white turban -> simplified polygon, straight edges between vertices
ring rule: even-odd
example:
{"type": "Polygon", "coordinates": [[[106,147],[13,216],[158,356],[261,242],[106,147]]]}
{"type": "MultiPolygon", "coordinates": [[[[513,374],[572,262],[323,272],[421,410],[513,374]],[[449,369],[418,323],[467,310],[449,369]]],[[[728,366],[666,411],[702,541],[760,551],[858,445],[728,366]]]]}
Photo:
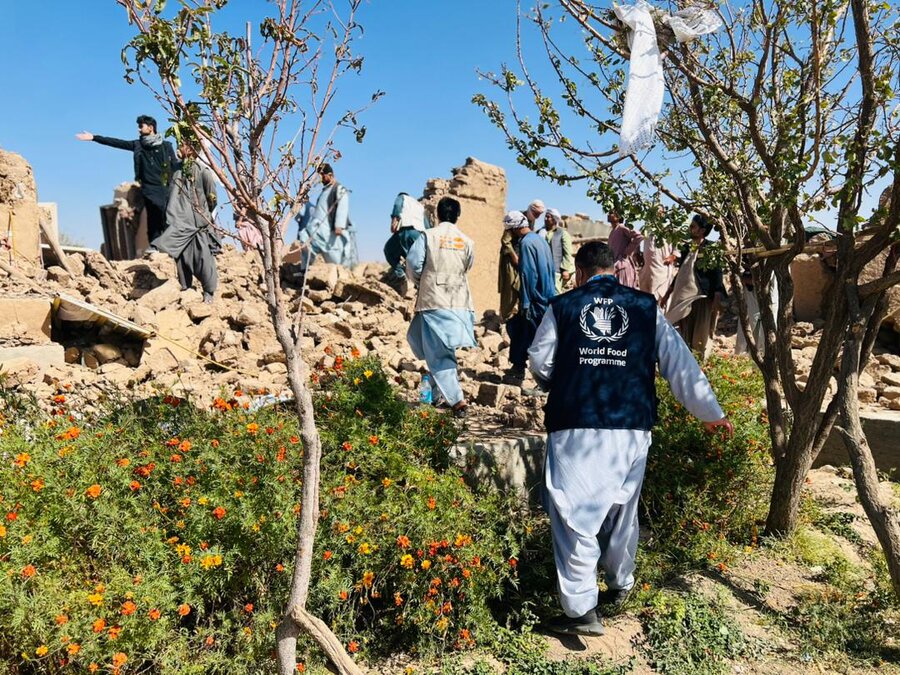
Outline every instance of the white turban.
{"type": "Polygon", "coordinates": [[[511,230],[530,226],[524,214],[519,211],[509,211],[503,219],[504,230],[511,230]]]}

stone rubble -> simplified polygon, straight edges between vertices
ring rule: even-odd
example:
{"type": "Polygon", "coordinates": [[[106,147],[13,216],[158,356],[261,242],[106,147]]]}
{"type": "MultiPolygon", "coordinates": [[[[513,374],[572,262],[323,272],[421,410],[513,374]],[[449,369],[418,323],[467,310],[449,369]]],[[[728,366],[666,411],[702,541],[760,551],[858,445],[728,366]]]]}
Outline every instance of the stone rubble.
{"type": "MultiPolygon", "coordinates": [[[[261,264],[257,256],[227,246],[218,259],[220,281],[214,304],[205,304],[196,288],[181,292],[170,257],[156,253],[145,259],[110,262],[95,252],[68,256],[80,275],[72,275],[55,266],[39,273],[35,281],[47,295],[19,297],[20,304],[32,310],[33,330],[12,331],[4,323],[3,346],[26,345],[40,332],[39,343],[49,342],[45,317],[52,299],[58,292],[83,300],[158,333],[144,343],[124,337],[108,327],[63,324],[53,330],[64,358],[53,364],[26,358],[3,362],[2,371],[9,374],[8,385],[25,387],[44,402],[60,391],[89,407],[118,389],[140,396],[161,392],[189,396],[203,406],[239,388],[246,392],[282,394],[288,389],[284,354],[272,328],[265,299],[261,264]]],[[[413,298],[401,296],[381,281],[386,265],[362,263],[352,270],[319,262],[308,268],[306,298],[300,299],[300,288],[288,286],[285,291],[293,314],[302,306],[304,335],[301,353],[310,366],[332,366],[335,356],[378,354],[391,378],[414,399],[426,366],[414,357],[406,341],[406,331],[413,314],[413,298]]],[[[503,425],[532,428],[539,425],[543,398],[524,393],[521,387],[500,382],[507,366],[508,340],[495,313],[487,310],[476,326],[478,347],[459,351],[461,385],[476,414],[503,425]]],[[[7,298],[17,286],[17,280],[0,272],[0,296],[7,298]]]]}

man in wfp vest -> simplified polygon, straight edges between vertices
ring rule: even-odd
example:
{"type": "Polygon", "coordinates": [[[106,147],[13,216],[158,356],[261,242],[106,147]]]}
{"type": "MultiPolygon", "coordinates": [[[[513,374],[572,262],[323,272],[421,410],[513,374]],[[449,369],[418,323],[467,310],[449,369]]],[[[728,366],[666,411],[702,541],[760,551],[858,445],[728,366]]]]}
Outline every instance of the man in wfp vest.
{"type": "Polygon", "coordinates": [[[450,406],[457,417],[464,417],[467,404],[459,383],[455,350],[461,347],[473,347],[476,343],[474,335],[474,308],[466,276],[474,261],[474,243],[456,225],[461,212],[460,203],[454,199],[444,196],[437,205],[438,226],[425,231],[413,244],[406,257],[407,274],[418,287],[414,317],[407,334],[408,343],[417,358],[425,360],[439,395],[434,397],[436,406],[441,397],[450,406]]]}
{"type": "Polygon", "coordinates": [[[575,255],[576,289],[552,299],[529,351],[530,368],[538,380],[550,385],[544,420],[548,433],[543,497],[551,524],[559,593],[564,614],[551,622],[550,629],[563,634],[603,635],[597,604],[621,605],[634,583],[635,556],[638,540],[638,504],[656,413],[655,373],[657,365],[678,400],[712,432],[720,427],[732,435],[734,427],[724,414],[706,378],[682,338],[665,319],[653,296],[621,285],[615,278],[615,260],[607,245],[597,242],[584,245],[575,255]],[[598,594],[597,564],[603,569],[607,591],[598,594]]]}

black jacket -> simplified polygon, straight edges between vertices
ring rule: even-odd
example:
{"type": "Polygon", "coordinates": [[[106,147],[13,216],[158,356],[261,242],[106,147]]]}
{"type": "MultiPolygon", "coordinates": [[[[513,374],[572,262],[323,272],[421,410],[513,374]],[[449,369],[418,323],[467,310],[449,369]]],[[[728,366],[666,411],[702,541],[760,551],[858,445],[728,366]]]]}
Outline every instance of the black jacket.
{"type": "Polygon", "coordinates": [[[140,182],[143,195],[161,207],[165,208],[168,196],[168,187],[174,173],[177,169],[179,163],[171,143],[164,140],[161,145],[151,148],[145,147],[141,144],[140,139],[130,140],[125,140],[109,137],[94,135],[93,142],[108,146],[133,152],[134,172],[135,180],[140,182]]]}

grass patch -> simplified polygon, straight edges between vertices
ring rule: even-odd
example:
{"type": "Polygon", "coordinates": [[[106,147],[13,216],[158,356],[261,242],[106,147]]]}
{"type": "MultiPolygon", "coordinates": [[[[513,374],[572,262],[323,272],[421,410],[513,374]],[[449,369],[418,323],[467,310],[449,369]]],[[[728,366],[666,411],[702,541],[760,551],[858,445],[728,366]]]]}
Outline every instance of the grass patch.
{"type": "Polygon", "coordinates": [[[642,621],[647,639],[644,649],[645,655],[653,667],[660,672],[672,675],[716,675],[730,671],[730,661],[746,657],[754,653],[754,644],[748,640],[739,627],[727,614],[722,605],[695,594],[684,594],[662,591],[655,594],[642,614],[642,621]]]}

